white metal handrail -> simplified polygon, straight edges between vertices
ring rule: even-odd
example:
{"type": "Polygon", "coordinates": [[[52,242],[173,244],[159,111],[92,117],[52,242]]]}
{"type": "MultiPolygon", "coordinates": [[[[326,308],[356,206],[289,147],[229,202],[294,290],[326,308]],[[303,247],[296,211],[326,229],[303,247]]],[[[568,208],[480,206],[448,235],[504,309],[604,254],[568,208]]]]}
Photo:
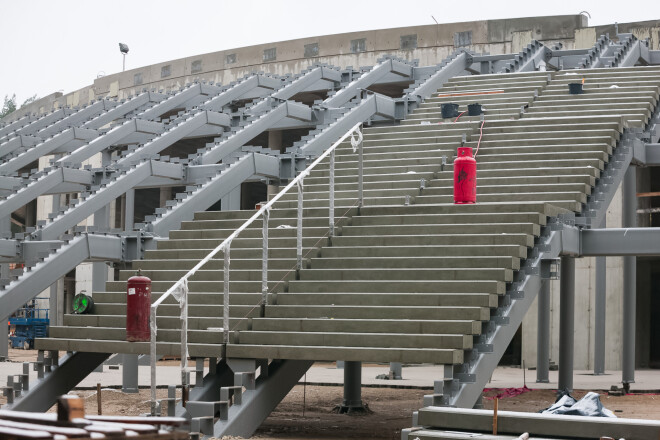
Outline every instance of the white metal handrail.
{"type": "Polygon", "coordinates": [[[292,188],[296,185],[298,194],[297,203],[296,264],[297,269],[302,268],[303,181],[315,167],[330,155],[329,198],[329,228],[330,236],[334,236],[334,203],[335,151],[338,146],[350,136],[354,150],[358,147],[358,207],[363,206],[363,164],[362,133],[359,129],[362,123],[358,123],[331,146],[258,211],[223,241],[182,277],[157,300],[151,305],[150,314],[150,357],[151,379],[151,414],[156,416],[159,410],[156,397],[156,363],[157,309],[166,299],[172,296],[179,302],[181,309],[181,365],[182,385],[185,389],[189,384],[189,374],[187,361],[188,355],[187,347],[188,289],[188,280],[200,269],[222,250],[224,252],[223,301],[223,336],[224,344],[228,343],[229,337],[229,283],[230,249],[232,240],[259,218],[263,217],[262,235],[263,239],[262,256],[262,292],[261,305],[265,306],[267,302],[268,288],[268,225],[270,214],[270,207],[292,188]],[[358,136],[357,141],[352,136],[357,132],[358,136]]]}

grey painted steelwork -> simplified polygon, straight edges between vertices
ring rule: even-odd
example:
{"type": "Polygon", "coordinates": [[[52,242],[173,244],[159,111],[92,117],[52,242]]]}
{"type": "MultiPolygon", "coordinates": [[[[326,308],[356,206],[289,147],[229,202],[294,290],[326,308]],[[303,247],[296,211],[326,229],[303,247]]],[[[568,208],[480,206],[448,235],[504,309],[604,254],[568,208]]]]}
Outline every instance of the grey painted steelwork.
{"type": "MultiPolygon", "coordinates": [[[[606,324],[606,304],[607,270],[606,257],[596,257],[595,304],[594,344],[594,375],[600,375],[605,374],[606,324]]],[[[606,219],[604,218],[600,228],[606,228],[606,219]]],[[[584,244],[584,235],[580,238],[584,244]]]]}
{"type": "MultiPolygon", "coordinates": [[[[550,282],[548,278],[543,279],[537,302],[538,302],[538,313],[537,324],[538,328],[537,337],[537,383],[549,383],[549,377],[550,341],[550,306],[551,302],[550,293],[550,282]]],[[[541,271],[549,274],[549,268],[550,264],[547,260],[541,263],[541,271]]]]}
{"type": "Polygon", "coordinates": [[[74,352],[66,355],[64,358],[60,359],[55,368],[36,384],[30,387],[30,392],[25,394],[13,404],[8,405],[6,409],[18,411],[45,412],[55,404],[58,397],[67,393],[92,372],[97,366],[102,364],[111,354],[102,353],[74,352]]]}
{"type": "Polygon", "coordinates": [[[559,368],[558,389],[573,392],[574,342],[575,306],[575,259],[570,256],[562,256],[560,266],[560,288],[559,357],[559,368]]]}
{"type": "Polygon", "coordinates": [[[21,148],[28,148],[33,146],[40,142],[41,142],[41,138],[33,136],[27,135],[19,135],[1,144],[0,145],[0,158],[1,158],[12,152],[21,148]]]}
{"type": "Polygon", "coordinates": [[[507,65],[502,69],[501,73],[525,72],[538,70],[539,66],[543,63],[549,62],[553,54],[551,50],[536,40],[534,40],[529,44],[507,65]]]}
{"type": "Polygon", "coordinates": [[[122,392],[127,393],[139,393],[138,384],[138,355],[134,354],[122,354],[122,392]]]}
{"type": "MultiPolygon", "coordinates": [[[[622,358],[622,381],[625,386],[635,381],[636,302],[636,256],[624,256],[623,261],[623,299],[622,358]]],[[[636,174],[636,166],[629,166],[625,174],[622,189],[622,227],[627,228],[635,228],[637,219],[636,174]]]]}
{"type": "Polygon", "coordinates": [[[344,365],[344,376],[343,399],[338,412],[345,413],[349,413],[357,411],[364,410],[364,406],[361,397],[361,375],[362,363],[354,361],[346,361],[344,365]]]}
{"type": "Polygon", "coordinates": [[[137,116],[139,119],[154,120],[171,111],[178,109],[189,108],[199,104],[220,93],[222,89],[220,87],[209,84],[204,84],[198,83],[190,86],[178,93],[164,100],[137,116]]]}
{"type": "Polygon", "coordinates": [[[13,281],[0,292],[0,320],[7,318],[12,313],[35,296],[35,292],[40,292],[49,287],[53,282],[73,269],[82,262],[91,259],[111,259],[118,254],[122,254],[122,241],[120,237],[110,236],[102,236],[90,234],[85,234],[76,237],[61,247],[56,254],[51,254],[40,263],[29,271],[24,273],[18,280],[13,281]]]}
{"type": "Polygon", "coordinates": [[[117,119],[123,117],[129,113],[137,110],[141,107],[153,103],[157,103],[166,99],[168,95],[151,91],[152,92],[144,92],[124,102],[81,125],[82,128],[99,129],[105,125],[111,123],[117,119]]]}
{"type": "Polygon", "coordinates": [[[114,108],[118,105],[118,101],[103,99],[93,103],[70,115],[40,130],[35,134],[39,137],[46,138],[52,136],[61,131],[69,127],[76,126],[102,113],[114,108]]]}
{"type": "Polygon", "coordinates": [[[629,228],[587,229],[580,230],[580,256],[655,256],[660,255],[660,228],[637,228],[633,226],[629,228]]]}
{"type": "Polygon", "coordinates": [[[406,90],[409,103],[409,111],[419,106],[423,100],[429,97],[434,93],[446,82],[451,78],[460,74],[472,65],[473,57],[470,53],[460,50],[451,55],[444,60],[437,66],[437,70],[426,78],[419,79],[411,88],[406,90]]]}
{"type": "Polygon", "coordinates": [[[34,134],[43,128],[48,126],[74,113],[76,111],[73,109],[67,108],[63,108],[54,111],[35,120],[17,130],[13,135],[24,134],[34,134]]]}
{"type": "Polygon", "coordinates": [[[251,99],[262,96],[269,93],[279,88],[282,84],[281,80],[273,77],[260,74],[256,74],[249,77],[236,84],[204,104],[200,108],[204,110],[222,111],[223,107],[235,100],[244,99],[251,99]]]}
{"type": "Polygon", "coordinates": [[[224,436],[238,436],[246,438],[250,437],[277,405],[312,365],[312,361],[286,360],[274,360],[267,368],[267,375],[260,376],[256,381],[254,389],[243,393],[241,405],[230,405],[227,420],[220,420],[215,423],[213,437],[220,438],[224,436]]]}

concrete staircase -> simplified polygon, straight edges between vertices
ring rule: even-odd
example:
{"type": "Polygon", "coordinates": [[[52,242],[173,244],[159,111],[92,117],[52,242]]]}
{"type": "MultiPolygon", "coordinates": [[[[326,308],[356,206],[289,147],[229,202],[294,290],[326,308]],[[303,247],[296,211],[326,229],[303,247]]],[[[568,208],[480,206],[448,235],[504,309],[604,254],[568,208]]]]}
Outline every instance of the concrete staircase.
{"type": "MultiPolygon", "coordinates": [[[[222,259],[212,260],[190,280],[189,347],[191,357],[220,357],[227,358],[432,363],[447,365],[445,379],[440,377],[430,403],[451,404],[464,383],[480,384],[470,373],[474,357],[490,350],[483,333],[494,325],[518,325],[515,319],[491,321],[509,301],[512,286],[526,276],[518,270],[526,258],[538,251],[535,247],[549,220],[561,215],[580,215],[625,129],[644,126],[657,103],[660,80],[659,67],[570,72],[509,74],[454,78],[437,92],[443,97],[429,99],[399,125],[367,127],[364,131],[365,206],[357,210],[357,157],[347,143],[337,151],[336,197],[338,224],[336,236],[328,238],[328,165],[321,165],[305,178],[304,268],[295,271],[295,192],[278,201],[270,215],[269,301],[263,312],[259,306],[261,281],[261,222],[256,222],[232,243],[230,283],[230,341],[222,341],[222,259]],[[483,128],[478,157],[478,205],[452,204],[453,155],[462,142],[476,149],[483,128]],[[439,119],[442,102],[458,102],[462,112],[467,104],[478,102],[486,106],[485,124],[480,117],[461,116],[457,122],[439,119]],[[567,83],[585,78],[585,95],[569,95],[567,83]]],[[[194,221],[186,222],[132,267],[152,278],[154,300],[254,213],[246,211],[196,213],[194,221]]],[[[67,315],[63,327],[51,327],[51,337],[35,342],[38,349],[92,352],[148,353],[148,343],[124,343],[126,280],[134,270],[120,272],[119,280],[107,283],[106,292],[94,292],[96,307],[94,315],[67,315]]],[[[179,354],[179,306],[172,299],[159,308],[158,354],[179,354]]]]}

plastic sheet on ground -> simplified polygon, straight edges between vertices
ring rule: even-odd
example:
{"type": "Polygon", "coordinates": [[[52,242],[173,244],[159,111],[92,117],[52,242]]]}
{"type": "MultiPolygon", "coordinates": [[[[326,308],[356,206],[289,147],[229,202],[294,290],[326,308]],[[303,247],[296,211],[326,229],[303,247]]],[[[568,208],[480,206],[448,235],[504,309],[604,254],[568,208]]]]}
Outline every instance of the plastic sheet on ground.
{"type": "Polygon", "coordinates": [[[563,392],[553,405],[539,412],[543,414],[550,414],[573,415],[593,417],[616,417],[613,412],[605,408],[600,401],[599,394],[592,392],[587,393],[583,398],[578,401],[567,392],[563,392]]]}

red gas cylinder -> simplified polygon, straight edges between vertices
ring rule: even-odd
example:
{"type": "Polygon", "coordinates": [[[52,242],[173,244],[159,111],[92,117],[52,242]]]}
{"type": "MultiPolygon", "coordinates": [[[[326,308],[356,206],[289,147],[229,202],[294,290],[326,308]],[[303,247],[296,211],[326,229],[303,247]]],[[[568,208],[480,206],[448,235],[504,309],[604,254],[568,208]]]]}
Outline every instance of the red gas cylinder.
{"type": "Polygon", "coordinates": [[[126,322],[126,340],[131,342],[140,341],[150,341],[150,328],[149,324],[151,300],[151,279],[140,275],[142,271],[138,270],[137,275],[128,279],[127,284],[127,299],[126,322]]]}
{"type": "Polygon", "coordinates": [[[472,154],[472,147],[459,147],[457,156],[454,162],[454,204],[470,204],[476,202],[476,161],[472,154]]]}

